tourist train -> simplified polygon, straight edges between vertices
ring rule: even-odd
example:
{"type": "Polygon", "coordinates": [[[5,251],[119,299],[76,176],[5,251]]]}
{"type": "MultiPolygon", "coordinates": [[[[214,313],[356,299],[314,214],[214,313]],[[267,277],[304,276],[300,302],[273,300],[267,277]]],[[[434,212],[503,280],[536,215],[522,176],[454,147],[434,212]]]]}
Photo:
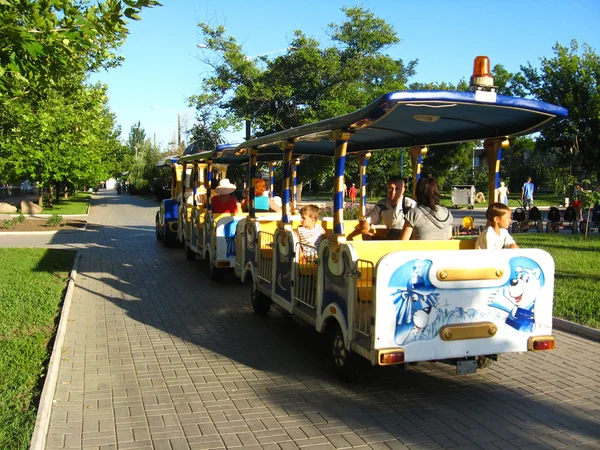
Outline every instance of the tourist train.
{"type": "Polygon", "coordinates": [[[251,139],[240,144],[225,145],[170,160],[171,197],[162,201],[156,220],[156,236],[167,244],[181,244],[188,259],[205,258],[209,263],[209,276],[216,280],[227,269],[249,285],[249,302],[256,313],[265,315],[274,306],[301,319],[330,337],[332,366],[341,380],[359,380],[369,366],[399,365],[422,361],[442,361],[454,363],[458,374],[472,373],[490,364],[500,353],[553,350],[552,317],[554,286],[554,261],[548,253],[539,249],[475,250],[475,238],[424,241],[372,239],[362,225],[367,213],[366,190],[366,168],[372,152],[408,147],[413,165],[413,192],[421,174],[422,158],[430,146],[482,140],[489,166],[489,198],[494,199],[498,187],[502,151],[513,137],[537,132],[567,117],[567,109],[539,101],[500,95],[495,91],[487,57],[477,57],[470,92],[432,91],[389,92],[363,108],[353,113],[251,139]],[[297,229],[300,222],[296,204],[295,181],[296,166],[306,157],[334,158],[333,216],[319,220],[328,237],[306,257],[301,250],[297,229]],[[213,213],[211,203],[214,172],[223,180],[230,165],[247,165],[249,188],[248,212],[213,213]],[[273,195],[273,165],[280,165],[283,174],[281,212],[258,212],[253,184],[258,164],[270,168],[269,195],[273,195]],[[346,158],[351,155],[359,159],[359,208],[356,220],[343,220],[346,158]]]}

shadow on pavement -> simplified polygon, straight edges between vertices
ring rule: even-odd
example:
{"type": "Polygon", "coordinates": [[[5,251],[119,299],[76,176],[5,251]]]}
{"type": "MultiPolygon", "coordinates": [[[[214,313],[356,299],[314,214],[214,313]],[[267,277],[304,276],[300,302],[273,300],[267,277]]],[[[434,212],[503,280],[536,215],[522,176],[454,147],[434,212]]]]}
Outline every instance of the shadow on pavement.
{"type": "MultiPolygon", "coordinates": [[[[352,430],[373,429],[372,434],[386,433],[406,444],[433,441],[444,447],[505,441],[519,447],[546,442],[536,437],[552,434],[556,440],[562,436],[568,445],[600,439],[600,425],[597,399],[599,383],[588,387],[597,401],[564,401],[565,390],[585,389],[585,381],[577,375],[577,355],[559,340],[553,353],[530,353],[506,356],[492,366],[473,375],[454,375],[454,367],[439,363],[426,363],[403,370],[397,367],[375,368],[363,384],[344,384],[335,378],[329,364],[329,345],[325,338],[308,326],[273,310],[264,318],[253,313],[250,304],[250,286],[242,284],[232,274],[220,282],[209,281],[205,263],[186,261],[183,249],[166,249],[155,239],[154,226],[135,224],[133,218],[143,216],[139,223],[152,223],[158,203],[124,194],[94,196],[94,206],[99,209],[117,204],[128,205],[123,227],[91,223],[85,233],[74,233],[54,243],[82,249],[78,286],[85,298],[107,300],[131,320],[122,327],[106,325],[117,334],[114,339],[128,338],[143,342],[142,349],[160,359],[172,358],[173,367],[187,372],[197,392],[212,391],[215,401],[235,402],[242,398],[255,398],[281,416],[303,414],[323,428],[341,422],[352,430]]],[[[162,361],[157,376],[164,376],[170,365],[162,361]]],[[[90,309],[102,303],[90,301],[90,309]]],[[[135,361],[136,370],[143,370],[135,361]]]]}

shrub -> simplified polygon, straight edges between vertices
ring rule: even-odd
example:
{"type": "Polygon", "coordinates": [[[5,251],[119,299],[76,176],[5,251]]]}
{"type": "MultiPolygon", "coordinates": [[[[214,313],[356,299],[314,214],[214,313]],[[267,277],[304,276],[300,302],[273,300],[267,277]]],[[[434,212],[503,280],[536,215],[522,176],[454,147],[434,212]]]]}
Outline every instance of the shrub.
{"type": "Polygon", "coordinates": [[[63,219],[62,216],[61,216],[57,214],[54,214],[47,220],[46,225],[52,227],[58,226],[62,223],[63,219]]]}
{"type": "MultiPolygon", "coordinates": [[[[354,220],[358,219],[359,209],[359,205],[357,204],[352,205],[346,204],[343,213],[343,220],[354,220]]],[[[319,216],[320,218],[329,217],[333,217],[333,208],[329,206],[321,209],[319,216]]]]}

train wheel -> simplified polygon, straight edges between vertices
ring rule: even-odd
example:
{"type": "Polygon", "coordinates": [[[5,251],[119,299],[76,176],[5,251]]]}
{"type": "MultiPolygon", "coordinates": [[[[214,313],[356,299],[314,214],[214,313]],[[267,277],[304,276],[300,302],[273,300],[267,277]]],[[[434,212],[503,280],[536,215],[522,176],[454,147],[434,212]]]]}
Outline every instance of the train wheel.
{"type": "Polygon", "coordinates": [[[265,315],[269,312],[271,306],[271,302],[270,298],[263,293],[259,291],[253,287],[251,291],[251,302],[253,310],[256,314],[265,315]]]}
{"type": "Polygon", "coordinates": [[[340,380],[347,382],[355,382],[360,381],[365,377],[367,368],[367,361],[361,357],[356,353],[345,348],[343,333],[339,325],[337,323],[331,335],[331,343],[332,359],[334,371],[340,380]]]}
{"type": "Polygon", "coordinates": [[[222,274],[222,270],[217,268],[209,259],[208,262],[208,266],[209,278],[213,281],[219,281],[221,278],[222,274]]]}
{"type": "Polygon", "coordinates": [[[163,242],[165,247],[174,247],[176,244],[176,236],[174,236],[172,232],[166,232],[167,224],[165,223],[163,231],[164,232],[163,237],[163,242]]]}
{"type": "Polygon", "coordinates": [[[157,212],[156,216],[155,227],[156,235],[156,239],[160,242],[163,238],[164,231],[160,225],[159,214],[161,213],[157,212]]]}
{"type": "Polygon", "coordinates": [[[191,248],[186,245],[185,246],[185,251],[186,259],[189,260],[194,261],[196,258],[196,254],[191,248]]]}

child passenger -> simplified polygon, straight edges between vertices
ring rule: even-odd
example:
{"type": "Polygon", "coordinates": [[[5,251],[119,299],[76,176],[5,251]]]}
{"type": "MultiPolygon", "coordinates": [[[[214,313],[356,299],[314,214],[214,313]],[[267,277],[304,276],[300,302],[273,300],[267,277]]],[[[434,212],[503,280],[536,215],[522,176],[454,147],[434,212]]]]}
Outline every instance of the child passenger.
{"type": "Polygon", "coordinates": [[[301,224],[297,229],[299,237],[301,250],[305,259],[312,260],[317,257],[318,248],[325,235],[325,231],[320,224],[317,223],[320,210],[316,205],[311,204],[303,206],[300,210],[301,224]]]}
{"type": "Polygon", "coordinates": [[[508,228],[511,222],[511,211],[509,207],[502,203],[493,203],[488,208],[486,212],[487,223],[484,231],[479,236],[476,242],[476,248],[481,249],[494,249],[519,248],[515,241],[508,233],[508,228]]]}

